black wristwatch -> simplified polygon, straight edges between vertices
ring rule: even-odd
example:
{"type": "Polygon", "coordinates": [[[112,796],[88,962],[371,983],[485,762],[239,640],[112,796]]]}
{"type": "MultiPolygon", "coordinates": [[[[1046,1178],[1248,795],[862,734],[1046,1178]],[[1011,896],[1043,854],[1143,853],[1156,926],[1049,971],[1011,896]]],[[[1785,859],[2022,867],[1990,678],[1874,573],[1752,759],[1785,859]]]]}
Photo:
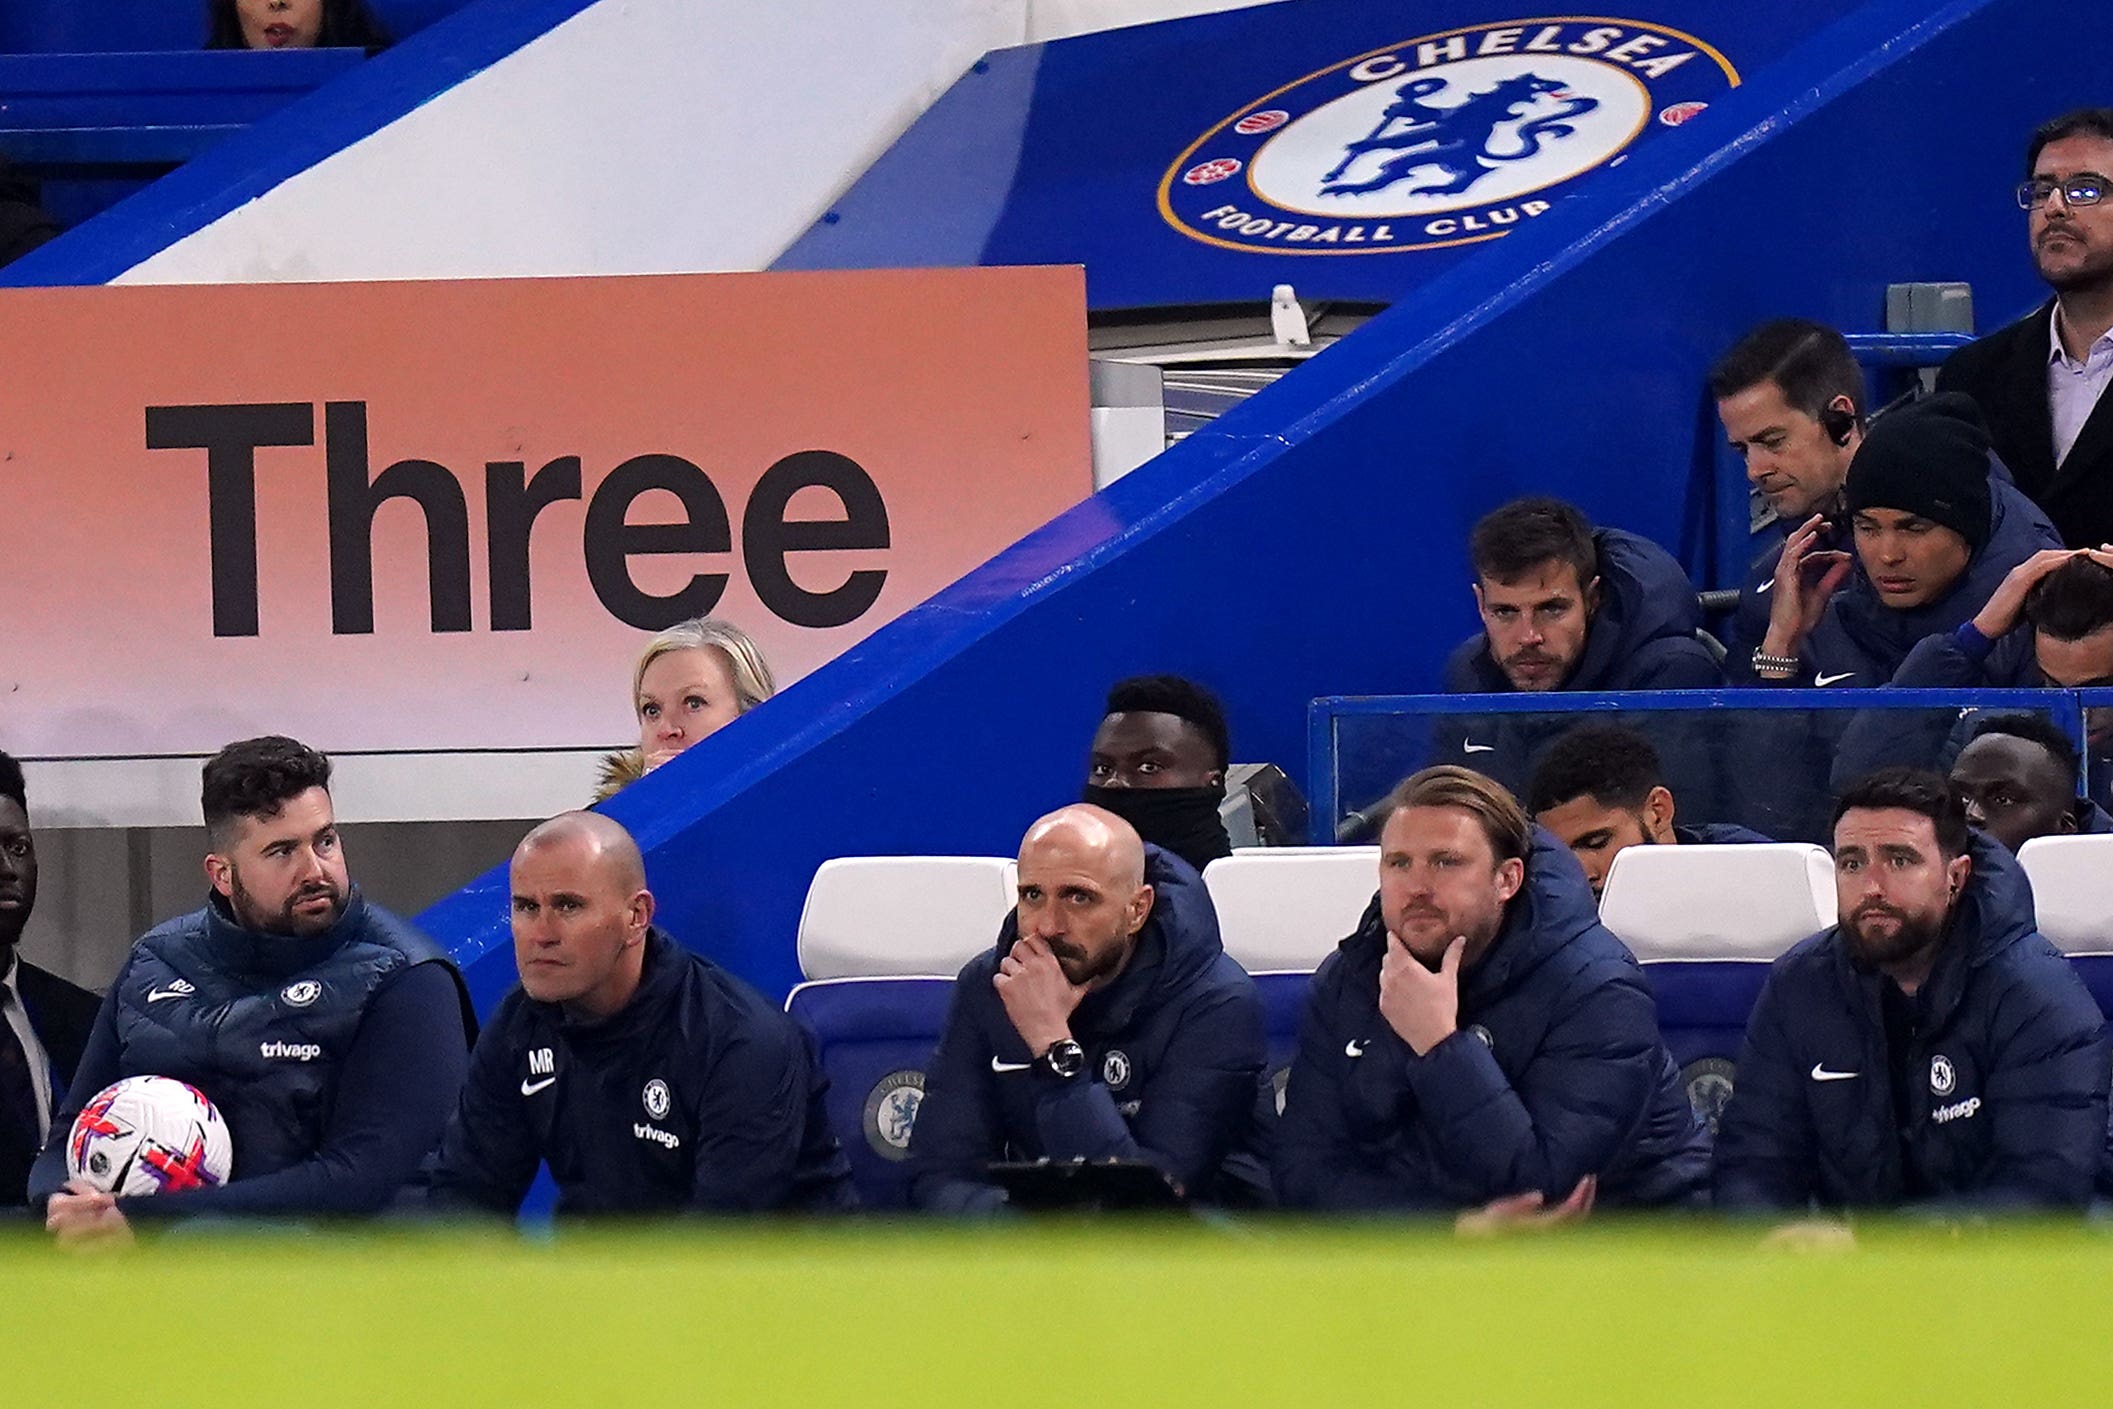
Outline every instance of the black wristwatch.
{"type": "Polygon", "coordinates": [[[1035,1060],[1035,1065],[1042,1073],[1067,1080],[1077,1078],[1085,1069],[1085,1051],[1076,1040],[1066,1038],[1053,1043],[1050,1048],[1035,1060]]]}

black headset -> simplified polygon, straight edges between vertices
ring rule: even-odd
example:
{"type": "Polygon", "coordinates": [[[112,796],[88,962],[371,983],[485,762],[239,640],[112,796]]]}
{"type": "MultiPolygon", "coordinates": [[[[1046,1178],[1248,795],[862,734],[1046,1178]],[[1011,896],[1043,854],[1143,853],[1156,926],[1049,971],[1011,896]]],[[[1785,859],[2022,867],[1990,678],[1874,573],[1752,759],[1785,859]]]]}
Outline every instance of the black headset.
{"type": "Polygon", "coordinates": [[[1836,445],[1846,447],[1856,427],[1857,419],[1853,413],[1828,405],[1820,410],[1818,418],[1822,427],[1836,445]]]}

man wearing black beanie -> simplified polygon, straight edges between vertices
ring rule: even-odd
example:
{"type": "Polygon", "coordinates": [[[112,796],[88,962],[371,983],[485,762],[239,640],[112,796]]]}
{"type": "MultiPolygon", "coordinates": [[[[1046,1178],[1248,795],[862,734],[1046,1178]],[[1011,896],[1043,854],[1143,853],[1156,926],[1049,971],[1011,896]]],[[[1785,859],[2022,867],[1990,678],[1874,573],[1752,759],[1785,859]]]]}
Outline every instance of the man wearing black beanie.
{"type": "Polygon", "coordinates": [[[1991,455],[1988,433],[1977,408],[1964,395],[1940,394],[1874,421],[1849,468],[1844,494],[1853,527],[1854,554],[1816,550],[1823,520],[1817,515],[1791,534],[1777,567],[1768,632],[1752,663],[1762,683],[1860,687],[1887,684],[1917,640],[1953,630],[1980,610],[2010,570],[2041,549],[2061,546],[2047,515],[2016,490],[2002,464],[1991,455]]]}

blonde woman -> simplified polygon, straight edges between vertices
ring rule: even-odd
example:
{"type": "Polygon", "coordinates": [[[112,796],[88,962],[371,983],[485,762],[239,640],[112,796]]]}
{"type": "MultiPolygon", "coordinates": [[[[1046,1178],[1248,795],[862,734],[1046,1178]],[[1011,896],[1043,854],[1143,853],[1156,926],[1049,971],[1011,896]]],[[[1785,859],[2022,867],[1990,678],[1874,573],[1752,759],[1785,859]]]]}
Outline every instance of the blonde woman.
{"type": "Polygon", "coordinates": [[[704,617],[682,622],[659,633],[646,645],[633,672],[632,699],[640,730],[639,746],[606,756],[595,801],[602,801],[775,693],[773,674],[759,647],[744,631],[722,618],[704,617]]]}

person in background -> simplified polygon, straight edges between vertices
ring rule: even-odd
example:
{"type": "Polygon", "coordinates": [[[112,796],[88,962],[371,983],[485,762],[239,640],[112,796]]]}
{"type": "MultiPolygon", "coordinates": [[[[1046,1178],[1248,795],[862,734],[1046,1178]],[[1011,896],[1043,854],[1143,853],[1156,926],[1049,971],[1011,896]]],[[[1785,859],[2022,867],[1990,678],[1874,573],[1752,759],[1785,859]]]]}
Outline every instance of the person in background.
{"type": "Polygon", "coordinates": [[[1041,818],[1025,833],[1018,856],[1017,906],[1002,922],[996,944],[961,969],[911,1138],[912,1204],[931,1212],[984,1215],[1008,1206],[1008,1194],[987,1172],[995,1160],[1124,1160],[1148,1162],[1185,1196],[1207,1203],[1247,1202],[1261,1195],[1258,1085],[1265,1058],[1262,1004],[1254,982],[1223,950],[1215,909],[1198,874],[1178,857],[1141,841],[1130,824],[1098,807],[1076,803],[1041,818]]]}
{"type": "Polygon", "coordinates": [[[1516,800],[1492,780],[1461,767],[1423,769],[1399,785],[1381,835],[1377,895],[1359,925],[1314,974],[1274,1147],[1278,1199],[1287,1208],[1326,1211],[1403,1210],[1466,1215],[1461,1226],[1560,1223],[1583,1217],[1594,1207],[1697,1207],[1709,1179],[1708,1133],[1694,1113],[1660,1033],[1651,991],[1635,959],[1601,923],[1576,862],[1559,840],[1534,827],[1516,800]]]}
{"type": "Polygon", "coordinates": [[[639,747],[606,755],[594,801],[603,801],[771,696],[777,690],[770,667],[757,643],[735,624],[720,618],[703,617],[680,622],[649,640],[633,671],[632,698],[640,733],[639,747]]]}
{"type": "Polygon", "coordinates": [[[207,49],[232,49],[361,48],[373,55],[393,43],[393,37],[362,0],[209,0],[207,49]]]}
{"type": "Polygon", "coordinates": [[[1832,832],[1839,923],[1797,944],[1775,961],[1747,1024],[1733,1093],[1720,1123],[1713,1174],[1719,1211],[1801,1217],[1811,1210],[1906,1208],[1984,1213],[2082,1208],[2092,1196],[2107,1138],[2108,1064],[2100,1011],[2071,965],[2037,929],[2029,883],[2008,849],[1969,828],[1960,800],[1942,775],[1893,767],[1852,784],[1836,802],[1832,832]]]}
{"type": "Polygon", "coordinates": [[[1775,570],[1786,530],[1819,515],[1823,520],[1818,547],[1846,551],[1851,545],[1843,494],[1848,468],[1866,429],[1864,375],[1839,331],[1808,319],[1786,318],[1766,322],[1743,335],[1709,371],[1708,386],[1729,443],[1745,464],[1748,481],[1767,501],[1777,520],[1767,546],[1752,562],[1726,637],[1726,671],[1733,683],[1752,682],[1751,654],[1767,631],[1775,570]]]}
{"type": "Polygon", "coordinates": [[[847,1210],[854,1205],[847,1160],[827,1126],[823,1102],[828,1085],[801,1030],[776,1004],[657,928],[639,847],[621,824],[597,813],[567,813],[539,825],[519,844],[510,863],[511,923],[520,985],[504,999],[477,1042],[459,1104],[428,1170],[427,1199],[436,1208],[514,1216],[540,1167],[548,1164],[564,1214],[733,1213],[847,1210]]]}
{"type": "Polygon", "coordinates": [[[1615,857],[1630,846],[1676,844],[1750,844],[1770,839],[1737,824],[1677,825],[1676,804],[1656,750],[1639,731],[1617,724],[1584,724],[1565,733],[1541,756],[1529,795],[1536,823],[1562,840],[1582,866],[1595,897],[1600,899],[1615,857]]]}
{"type": "Polygon", "coordinates": [[[1230,752],[1228,729],[1222,705],[1206,688],[1175,674],[1127,678],[1112,687],[1090,747],[1084,802],[1106,809],[1130,823],[1145,842],[1172,851],[1200,871],[1212,860],[1230,855],[1232,847],[1221,817],[1230,752]]]}
{"type": "Polygon", "coordinates": [[[2055,296],[2031,314],[1954,352],[1939,373],[1938,388],[1970,395],[1984,411],[1997,452],[2016,476],[2019,488],[2045,509],[2068,546],[2085,547],[2113,540],[2113,411],[2102,395],[2113,376],[2113,199],[2113,107],[2075,110],[2041,126],[2031,135],[2016,203],[2027,213],[2028,243],[2036,270],[2055,296]]]}
{"type": "Polygon", "coordinates": [[[266,736],[229,744],[204,765],[201,797],[210,890],[204,908],[157,926],[137,941],[107,994],[51,1137],[31,1172],[28,1194],[61,1245],[130,1239],[133,1223],[187,1218],[364,1216],[382,1211],[439,1140],[467,1069],[476,1025],[462,978],[440,947],[414,926],[365,899],[350,881],[330,793],[331,764],[290,737],[266,736]],[[171,1077],[201,1089],[225,1116],[236,1162],[227,1184],[163,1190],[150,1197],[117,1197],[66,1177],[66,1137],[83,1107],[113,1081],[146,1073],[171,1077]]]}
{"type": "Polygon", "coordinates": [[[1976,717],[1969,742],[1954,762],[1948,780],[1971,825],[1979,827],[2015,853],[2028,841],[2040,836],[2113,833],[2113,818],[2094,802],[2077,794],[2079,755],[2069,738],[2043,714],[2016,712],[1976,717]]]}
{"type": "Polygon", "coordinates": [[[51,1128],[54,1110],[74,1076],[100,1005],[96,996],[22,959],[19,943],[36,904],[39,869],[28,816],[25,777],[17,760],[0,751],[0,1203],[19,1203],[25,1195],[29,1171],[51,1128]]]}

